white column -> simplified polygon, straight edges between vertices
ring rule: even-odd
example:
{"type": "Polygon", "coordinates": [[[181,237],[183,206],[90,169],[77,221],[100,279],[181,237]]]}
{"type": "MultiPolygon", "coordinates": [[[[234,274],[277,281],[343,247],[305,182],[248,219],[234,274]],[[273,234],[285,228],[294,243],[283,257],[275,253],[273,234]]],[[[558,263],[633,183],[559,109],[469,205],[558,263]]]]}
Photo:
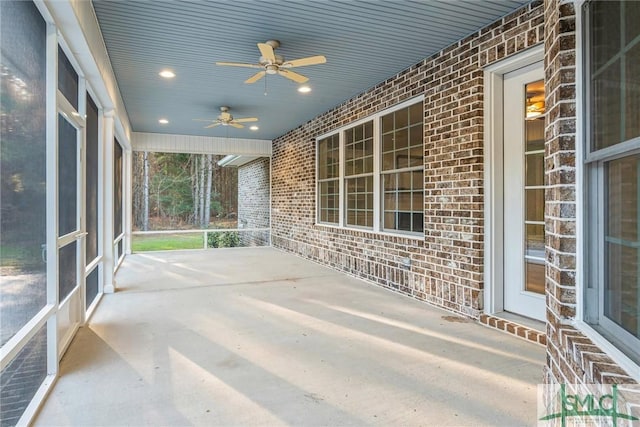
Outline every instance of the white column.
{"type": "Polygon", "coordinates": [[[104,285],[103,289],[104,293],[114,293],[116,289],[116,284],[114,278],[114,269],[116,261],[114,258],[114,189],[113,185],[114,175],[114,157],[115,115],[114,110],[105,110],[104,115],[103,162],[104,165],[102,177],[104,184],[104,199],[102,205],[102,220],[103,237],[102,241],[103,259],[103,281],[104,285]]]}
{"type": "Polygon", "coordinates": [[[46,237],[47,304],[54,306],[54,313],[47,322],[47,373],[57,375],[58,369],[58,339],[57,324],[58,292],[58,250],[57,246],[58,232],[58,163],[57,159],[58,147],[57,78],[57,53],[58,49],[57,30],[54,24],[47,24],[47,57],[46,86],[47,90],[46,111],[46,206],[46,220],[47,226],[46,237]]]}
{"type": "Polygon", "coordinates": [[[78,191],[78,195],[77,200],[80,202],[78,207],[80,220],[79,225],[82,236],[77,244],[78,252],[77,256],[78,264],[77,269],[78,273],[79,293],[75,298],[75,308],[70,311],[78,316],[72,320],[77,320],[81,324],[85,324],[86,306],[86,267],[87,263],[86,256],[87,239],[86,218],[87,185],[86,156],[87,139],[86,136],[87,82],[84,76],[80,75],[78,89],[79,96],[78,105],[78,112],[83,119],[82,127],[78,129],[79,160],[78,191]]]}

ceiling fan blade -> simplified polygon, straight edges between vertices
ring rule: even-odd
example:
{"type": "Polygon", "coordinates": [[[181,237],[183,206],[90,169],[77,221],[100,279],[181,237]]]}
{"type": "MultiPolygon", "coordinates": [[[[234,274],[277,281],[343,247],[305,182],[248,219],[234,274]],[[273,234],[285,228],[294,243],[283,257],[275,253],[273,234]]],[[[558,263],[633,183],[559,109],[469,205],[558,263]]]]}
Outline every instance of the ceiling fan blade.
{"type": "Polygon", "coordinates": [[[275,63],[276,61],[275,53],[273,48],[271,45],[264,43],[258,43],[257,45],[259,49],[262,56],[263,57],[272,63],[275,63]]]}
{"type": "Polygon", "coordinates": [[[248,79],[244,82],[249,84],[251,83],[254,83],[261,79],[261,78],[265,76],[266,72],[267,71],[261,71],[259,72],[248,79]]]}
{"type": "Polygon", "coordinates": [[[263,68],[263,66],[262,65],[254,64],[243,63],[227,62],[216,62],[216,65],[225,66],[245,67],[248,68],[263,68]]]}
{"type": "Polygon", "coordinates": [[[294,81],[298,83],[304,83],[308,81],[309,80],[307,77],[292,71],[284,70],[279,70],[278,73],[279,74],[284,77],[294,81]]]}
{"type": "Polygon", "coordinates": [[[281,67],[288,68],[298,67],[305,66],[321,64],[326,63],[326,57],[321,55],[315,56],[288,61],[282,64],[281,67]]]}
{"type": "Polygon", "coordinates": [[[220,123],[216,122],[204,127],[206,129],[215,127],[220,125],[220,123]]]}
{"type": "Polygon", "coordinates": [[[239,123],[254,122],[258,121],[258,118],[240,118],[238,119],[234,119],[234,122],[239,123]]]}
{"type": "Polygon", "coordinates": [[[245,127],[241,124],[236,123],[236,121],[232,121],[234,122],[229,122],[229,125],[235,128],[243,128],[245,127]]]}

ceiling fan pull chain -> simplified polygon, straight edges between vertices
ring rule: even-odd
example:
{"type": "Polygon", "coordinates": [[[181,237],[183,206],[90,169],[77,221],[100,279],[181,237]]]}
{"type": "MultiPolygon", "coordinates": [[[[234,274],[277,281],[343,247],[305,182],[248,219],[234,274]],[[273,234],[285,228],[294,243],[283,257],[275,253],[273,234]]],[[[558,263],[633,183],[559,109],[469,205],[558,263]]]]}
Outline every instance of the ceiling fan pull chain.
{"type": "Polygon", "coordinates": [[[267,96],[267,81],[268,77],[265,73],[265,77],[264,81],[265,85],[264,92],[264,96],[267,96]]]}

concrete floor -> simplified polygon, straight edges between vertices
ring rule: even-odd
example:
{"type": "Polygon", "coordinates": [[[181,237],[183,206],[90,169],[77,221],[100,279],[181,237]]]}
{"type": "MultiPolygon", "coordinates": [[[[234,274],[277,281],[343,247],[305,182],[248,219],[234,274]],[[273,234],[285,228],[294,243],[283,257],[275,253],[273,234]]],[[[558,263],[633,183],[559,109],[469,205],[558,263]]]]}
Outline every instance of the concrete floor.
{"type": "Polygon", "coordinates": [[[119,292],[105,296],[87,327],[81,328],[62,361],[60,377],[34,425],[114,426],[119,425],[428,425],[536,425],[536,384],[541,381],[545,349],[296,257],[271,248],[207,250],[138,254],[127,257],[117,276],[119,292]]]}

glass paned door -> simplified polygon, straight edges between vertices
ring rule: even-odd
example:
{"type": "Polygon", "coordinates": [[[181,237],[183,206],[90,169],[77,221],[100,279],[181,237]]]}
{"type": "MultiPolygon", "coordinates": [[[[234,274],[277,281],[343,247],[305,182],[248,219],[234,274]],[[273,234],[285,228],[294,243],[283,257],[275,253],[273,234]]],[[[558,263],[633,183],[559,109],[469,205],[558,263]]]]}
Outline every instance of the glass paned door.
{"type": "Polygon", "coordinates": [[[543,321],[545,314],[545,239],[544,212],[545,208],[544,159],[544,127],[545,99],[542,64],[534,64],[504,75],[504,164],[504,255],[504,310],[543,321]]]}
{"type": "Polygon", "coordinates": [[[525,291],[545,294],[545,249],[544,218],[545,200],[544,173],[544,83],[542,79],[525,85],[526,104],[525,110],[524,162],[525,168],[524,178],[525,204],[525,216],[524,221],[525,227],[525,280],[524,287],[525,291]]]}

